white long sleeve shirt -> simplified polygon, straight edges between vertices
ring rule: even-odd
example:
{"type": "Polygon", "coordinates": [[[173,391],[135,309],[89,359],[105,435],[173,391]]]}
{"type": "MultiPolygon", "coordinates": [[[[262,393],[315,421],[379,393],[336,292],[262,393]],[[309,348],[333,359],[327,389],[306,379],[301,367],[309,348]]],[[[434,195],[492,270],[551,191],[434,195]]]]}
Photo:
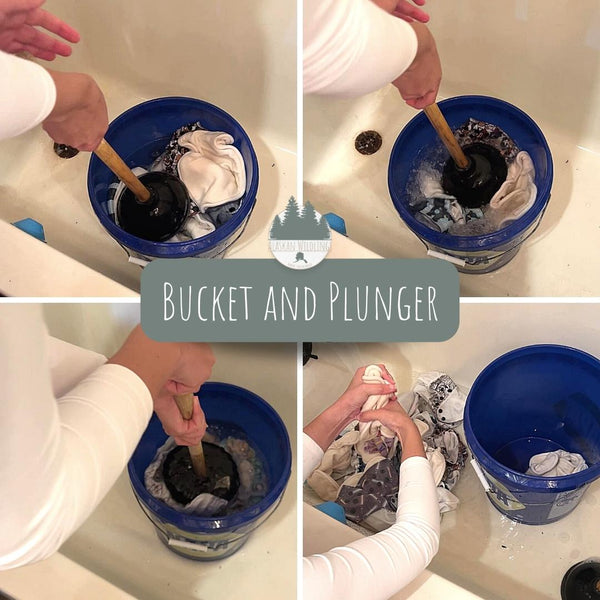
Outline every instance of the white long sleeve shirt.
{"type": "Polygon", "coordinates": [[[16,567],[43,559],[54,553],[91,513],[118,478],[146,427],[152,412],[152,400],[149,390],[136,374],[122,366],[105,364],[105,357],[50,338],[47,334],[39,305],[0,305],[0,384],[2,391],[0,402],[0,548],[0,569],[16,567]]]}
{"type": "Polygon", "coordinates": [[[412,64],[417,52],[417,39],[415,31],[407,22],[389,14],[369,0],[304,0],[303,45],[303,85],[305,93],[316,93],[349,97],[362,95],[380,88],[396,79],[412,64]]]}
{"type": "MultiPolygon", "coordinates": [[[[335,548],[324,554],[317,554],[303,559],[303,593],[306,600],[386,600],[406,586],[425,569],[438,550],[439,542],[440,519],[435,484],[429,462],[424,457],[411,457],[402,462],[400,469],[400,483],[396,523],[386,530],[369,537],[358,540],[344,547],[335,548]]],[[[320,462],[324,451],[305,433],[303,444],[303,473],[305,479],[320,462]]]]}
{"type": "Polygon", "coordinates": [[[0,51],[0,140],[17,136],[41,123],[50,113],[54,107],[56,100],[56,90],[55,85],[49,73],[41,66],[33,62],[0,51]]]}

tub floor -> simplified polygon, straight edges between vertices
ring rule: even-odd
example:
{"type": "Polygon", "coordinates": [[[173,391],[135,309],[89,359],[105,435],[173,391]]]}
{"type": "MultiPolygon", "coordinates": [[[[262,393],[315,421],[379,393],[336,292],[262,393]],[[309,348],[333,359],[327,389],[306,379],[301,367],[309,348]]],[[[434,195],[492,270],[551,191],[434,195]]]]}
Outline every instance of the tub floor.
{"type": "MultiPolygon", "coordinates": [[[[320,213],[334,212],[345,218],[348,235],[353,241],[386,258],[422,258],[426,256],[424,245],[405,225],[392,204],[387,185],[387,169],[392,146],[403,127],[417,112],[403,103],[395,87],[388,87],[357,100],[336,100],[311,96],[305,98],[304,119],[304,193],[320,213]],[[354,139],[360,132],[371,129],[378,131],[384,137],[381,150],[370,156],[360,155],[354,148],[354,139]]],[[[596,174],[600,169],[600,155],[583,149],[547,124],[538,120],[551,148],[555,169],[551,200],[540,226],[510,263],[493,273],[482,275],[460,275],[461,296],[598,296],[600,292],[600,273],[597,249],[600,245],[600,227],[593,198],[596,174]]]]}
{"type": "Polygon", "coordinates": [[[125,470],[103,501],[83,525],[61,548],[61,553],[136,598],[151,600],[174,598],[181,600],[227,600],[241,598],[252,600],[292,597],[296,589],[296,529],[297,525],[296,464],[295,344],[212,344],[217,359],[211,379],[242,386],[258,394],[274,407],[286,425],[292,448],[292,474],[280,504],[270,517],[252,534],[242,548],[229,558],[211,562],[199,562],[181,557],[170,551],[159,541],[153,526],[137,504],[125,470]],[[268,363],[279,376],[266,378],[260,366],[268,363]]]}
{"type": "MultiPolygon", "coordinates": [[[[141,268],[128,262],[126,253],[105,231],[94,214],[89,201],[86,182],[89,153],[82,152],[72,159],[61,159],[53,151],[53,143],[39,126],[21,137],[3,142],[1,152],[4,173],[0,188],[0,219],[11,222],[29,217],[43,223],[48,245],[132,290],[139,291],[141,268]]],[[[251,139],[259,160],[260,182],[256,205],[245,232],[229,251],[227,255],[246,256],[244,250],[255,239],[262,236],[266,247],[267,241],[266,231],[275,215],[285,208],[289,196],[296,193],[296,155],[292,144],[283,146],[271,136],[252,130],[248,124],[242,123],[251,139]]],[[[105,93],[111,120],[128,108],[148,99],[118,81],[96,75],[97,81],[105,93]]],[[[14,261],[15,257],[10,255],[10,248],[6,247],[2,250],[6,260],[14,261]]],[[[56,276],[58,280],[66,275],[57,270],[56,276]]],[[[3,288],[10,293],[20,293],[9,288],[3,288]]],[[[55,295],[51,291],[39,295],[55,295]]]]}
{"type": "MultiPolygon", "coordinates": [[[[597,540],[597,516],[600,505],[600,479],[591,484],[576,509],[567,517],[550,525],[530,526],[513,522],[496,510],[489,501],[471,465],[467,463],[453,492],[461,500],[457,509],[442,516],[440,550],[427,570],[486,600],[560,600],[560,583],[567,570],[575,563],[599,555],[597,540]]],[[[468,390],[475,376],[491,359],[474,337],[462,338],[459,331],[458,339],[442,344],[319,344],[312,347],[319,360],[311,360],[304,368],[304,425],[309,422],[345,390],[354,370],[361,365],[384,362],[394,375],[399,390],[409,389],[418,375],[432,369],[448,372],[462,389],[468,390]],[[453,361],[468,363],[472,371],[448,364],[453,361]],[[465,355],[465,348],[477,348],[477,355],[465,355]]],[[[472,310],[463,309],[461,313],[462,336],[471,328],[470,335],[478,335],[472,310]]],[[[313,505],[323,501],[305,484],[302,497],[306,503],[313,505]]],[[[528,330],[524,324],[529,315],[520,314],[520,330],[528,330]]],[[[507,332],[510,328],[500,322],[498,329],[507,332]]],[[[579,320],[571,316],[569,321],[576,328],[579,320]]],[[[512,315],[516,323],[519,311],[513,308],[512,315]]],[[[539,310],[550,321],[546,308],[539,310]]],[[[489,339],[493,339],[496,331],[493,327],[489,339]]],[[[305,525],[305,530],[311,530],[312,525],[305,525]]],[[[560,331],[561,322],[555,322],[560,331]]],[[[559,338],[558,342],[571,343],[559,338]]]]}
{"type": "MultiPolygon", "coordinates": [[[[508,598],[534,600],[561,600],[560,585],[565,573],[573,564],[598,555],[597,539],[594,533],[600,499],[600,482],[594,482],[585,493],[581,502],[571,514],[556,523],[542,526],[529,526],[513,522],[497,511],[488,500],[472,468],[468,463],[453,493],[461,500],[458,509],[445,514],[442,519],[440,549],[428,570],[487,600],[504,600],[508,598]]],[[[304,501],[312,505],[322,502],[305,484],[304,501]]]]}

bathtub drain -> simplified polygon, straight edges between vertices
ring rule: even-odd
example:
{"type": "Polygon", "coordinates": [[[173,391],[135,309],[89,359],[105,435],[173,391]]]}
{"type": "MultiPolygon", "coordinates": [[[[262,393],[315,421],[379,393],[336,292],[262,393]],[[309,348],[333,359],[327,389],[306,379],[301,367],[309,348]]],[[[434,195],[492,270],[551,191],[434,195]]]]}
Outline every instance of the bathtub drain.
{"type": "Polygon", "coordinates": [[[562,600],[589,600],[600,599],[600,563],[593,560],[586,560],[575,565],[568,570],[563,579],[561,586],[561,596],[562,600]]]}
{"type": "Polygon", "coordinates": [[[381,148],[382,142],[382,136],[377,132],[373,130],[369,130],[361,133],[355,138],[355,149],[360,153],[364,155],[370,155],[375,153],[381,148]]]}
{"type": "Polygon", "coordinates": [[[75,156],[79,153],[78,149],[71,147],[65,144],[54,143],[54,152],[61,158],[67,159],[75,156]]]}

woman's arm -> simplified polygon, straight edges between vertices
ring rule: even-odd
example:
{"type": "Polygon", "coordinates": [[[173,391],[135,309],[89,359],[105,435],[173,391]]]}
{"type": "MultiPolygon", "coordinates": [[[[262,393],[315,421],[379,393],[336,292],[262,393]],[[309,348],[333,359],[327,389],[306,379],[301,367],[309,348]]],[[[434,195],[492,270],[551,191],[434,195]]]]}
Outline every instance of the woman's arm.
{"type": "Polygon", "coordinates": [[[360,413],[360,420],[364,422],[377,420],[396,432],[402,445],[402,463],[400,469],[400,482],[396,523],[385,531],[322,554],[304,558],[303,564],[304,598],[308,600],[364,600],[367,596],[371,600],[386,600],[404,587],[424,570],[438,550],[440,521],[436,489],[430,464],[425,457],[422,441],[418,429],[398,404],[391,402],[383,409],[360,413]]]}
{"type": "Polygon", "coordinates": [[[48,557],[82,524],[115,482],[133,451],[146,427],[153,408],[153,395],[172,394],[198,388],[211,372],[212,354],[201,345],[178,346],[141,341],[135,336],[143,335],[137,328],[111,362],[101,365],[61,397],[54,396],[48,349],[48,338],[39,305],[2,305],[0,309],[0,380],[3,384],[0,405],[0,478],[2,489],[0,500],[0,569],[16,567],[48,557]],[[205,362],[198,366],[197,359],[205,362]]]}
{"type": "MultiPolygon", "coordinates": [[[[388,13],[369,0],[304,0],[304,37],[303,72],[305,93],[314,93],[352,97],[359,96],[378,89],[395,80],[410,68],[419,73],[418,87],[413,84],[417,81],[414,73],[411,79],[410,96],[422,95],[439,86],[438,74],[439,62],[433,39],[428,29],[420,23],[409,23],[388,13]]],[[[406,92],[401,89],[403,96],[406,92]]]]}

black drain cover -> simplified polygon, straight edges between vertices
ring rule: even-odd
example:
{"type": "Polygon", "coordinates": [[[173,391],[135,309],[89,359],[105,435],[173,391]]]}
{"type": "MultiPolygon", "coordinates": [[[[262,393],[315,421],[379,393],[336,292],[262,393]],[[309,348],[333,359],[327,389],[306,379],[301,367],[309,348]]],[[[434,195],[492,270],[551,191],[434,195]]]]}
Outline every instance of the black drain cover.
{"type": "Polygon", "coordinates": [[[381,148],[382,142],[382,136],[377,132],[373,130],[369,130],[361,133],[355,138],[355,149],[360,153],[364,155],[370,155],[375,153],[381,148]]]}
{"type": "Polygon", "coordinates": [[[76,156],[79,152],[79,150],[70,146],[64,144],[54,143],[54,152],[61,158],[67,159],[76,156]]]}
{"type": "Polygon", "coordinates": [[[562,580],[561,589],[561,596],[562,600],[596,600],[600,599],[600,563],[594,560],[588,560],[576,564],[569,569],[562,580]]]}

